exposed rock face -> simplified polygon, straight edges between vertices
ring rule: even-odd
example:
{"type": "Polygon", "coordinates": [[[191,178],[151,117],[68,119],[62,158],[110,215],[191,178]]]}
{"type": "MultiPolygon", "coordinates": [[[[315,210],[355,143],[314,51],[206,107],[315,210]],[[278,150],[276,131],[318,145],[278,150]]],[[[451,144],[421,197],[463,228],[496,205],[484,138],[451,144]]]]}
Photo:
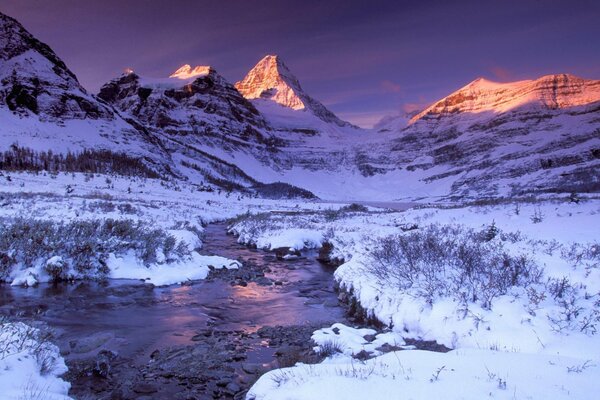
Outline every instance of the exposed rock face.
{"type": "Polygon", "coordinates": [[[429,107],[410,119],[410,124],[424,118],[431,118],[458,113],[477,113],[486,112],[501,113],[523,108],[553,110],[579,106],[600,101],[600,81],[588,80],[567,74],[546,75],[538,79],[507,83],[497,83],[480,78],[429,107]]]}
{"type": "Polygon", "coordinates": [[[115,152],[126,152],[129,156],[140,159],[157,171],[167,172],[170,161],[158,138],[124,120],[112,107],[88,94],[62,60],[45,44],[36,39],[14,19],[0,13],[0,114],[1,122],[0,149],[7,149],[14,143],[40,151],[51,150],[56,153],[89,149],[100,149],[115,152]]]}
{"type": "Polygon", "coordinates": [[[422,181],[433,185],[448,185],[450,194],[457,197],[505,196],[539,192],[564,192],[575,191],[594,192],[600,190],[600,81],[582,79],[574,76],[561,74],[546,76],[533,80],[510,83],[496,83],[479,79],[435,103],[411,119],[408,125],[386,144],[391,150],[388,154],[396,165],[423,176],[422,181]]]}
{"type": "Polygon", "coordinates": [[[185,65],[172,74],[168,79],[148,79],[142,78],[133,72],[125,74],[103,86],[98,94],[100,98],[112,104],[118,109],[133,116],[141,122],[166,134],[177,136],[193,135],[199,141],[221,140],[229,135],[229,139],[248,140],[253,136],[256,142],[268,140],[260,130],[266,127],[266,122],[252,104],[241,96],[238,91],[212,68],[201,66],[192,69],[189,65],[185,65]]]}
{"type": "Polygon", "coordinates": [[[168,77],[171,78],[185,79],[194,78],[200,76],[208,75],[211,71],[211,66],[197,66],[193,68],[188,64],[185,64],[177,70],[171,75],[168,77]]]}
{"type": "Polygon", "coordinates": [[[113,119],[114,115],[109,108],[99,103],[81,87],[75,76],[47,45],[36,39],[15,20],[5,15],[0,13],[0,59],[3,63],[0,67],[0,104],[4,104],[13,112],[24,116],[30,113],[38,115],[41,119],[52,120],[63,118],[76,119],[113,119]]]}
{"type": "Polygon", "coordinates": [[[269,99],[285,107],[295,110],[305,110],[311,112],[320,119],[326,122],[333,123],[339,126],[350,126],[351,124],[341,120],[319,102],[306,94],[301,87],[298,80],[278,56],[274,55],[267,55],[255,65],[242,81],[237,82],[235,86],[246,99],[269,99]]]}

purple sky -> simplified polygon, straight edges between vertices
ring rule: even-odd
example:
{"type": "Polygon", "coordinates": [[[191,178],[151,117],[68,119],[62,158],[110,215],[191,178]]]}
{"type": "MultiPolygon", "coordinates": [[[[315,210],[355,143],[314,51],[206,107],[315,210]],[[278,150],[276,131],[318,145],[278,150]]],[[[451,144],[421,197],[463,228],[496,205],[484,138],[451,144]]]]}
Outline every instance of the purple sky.
{"type": "Polygon", "coordinates": [[[234,84],[265,54],[279,54],[310,95],[320,100],[340,117],[363,126],[369,126],[385,115],[393,114],[429,103],[446,95],[480,76],[499,81],[535,78],[546,74],[567,72],[587,78],[600,79],[600,0],[404,1],[220,0],[203,1],[159,0],[0,0],[0,11],[18,19],[32,33],[51,46],[75,73],[86,88],[95,93],[104,82],[120,74],[127,66],[148,77],[167,76],[182,64],[211,65],[234,84]]]}

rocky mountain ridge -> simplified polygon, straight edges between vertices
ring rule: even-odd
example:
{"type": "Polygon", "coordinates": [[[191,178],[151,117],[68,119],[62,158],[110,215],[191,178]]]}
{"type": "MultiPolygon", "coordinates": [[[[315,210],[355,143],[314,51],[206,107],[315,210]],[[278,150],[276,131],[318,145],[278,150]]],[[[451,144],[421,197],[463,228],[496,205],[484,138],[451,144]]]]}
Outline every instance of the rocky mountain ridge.
{"type": "Polygon", "coordinates": [[[97,97],[86,92],[74,75],[50,48],[33,37],[14,19],[0,14],[0,121],[0,151],[16,143],[36,150],[63,153],[79,149],[99,149],[126,153],[147,163],[160,173],[199,184],[238,190],[261,186],[261,182],[283,182],[305,188],[323,197],[368,200],[503,197],[536,193],[576,191],[600,192],[600,81],[588,80],[565,74],[547,76],[534,80],[509,83],[496,83],[479,79],[435,103],[405,122],[392,119],[381,124],[376,131],[362,130],[342,121],[302,90],[298,80],[277,56],[266,56],[234,87],[211,67],[184,65],[166,78],[150,79],[129,71],[104,85],[97,97]]]}
{"type": "Polygon", "coordinates": [[[484,112],[503,113],[522,108],[554,110],[580,106],[600,101],[600,81],[585,79],[568,74],[557,74],[544,76],[534,80],[528,80],[515,82],[499,83],[480,78],[428,107],[410,119],[410,124],[425,118],[435,118],[456,113],[479,113],[484,112]]]}
{"type": "Polygon", "coordinates": [[[265,99],[270,100],[284,107],[299,111],[300,110],[310,112],[325,122],[332,123],[340,127],[351,126],[351,124],[338,118],[322,104],[308,95],[301,87],[299,81],[292,73],[279,56],[275,55],[267,55],[254,66],[243,79],[235,84],[236,89],[247,99],[251,100],[256,99],[265,99]]]}

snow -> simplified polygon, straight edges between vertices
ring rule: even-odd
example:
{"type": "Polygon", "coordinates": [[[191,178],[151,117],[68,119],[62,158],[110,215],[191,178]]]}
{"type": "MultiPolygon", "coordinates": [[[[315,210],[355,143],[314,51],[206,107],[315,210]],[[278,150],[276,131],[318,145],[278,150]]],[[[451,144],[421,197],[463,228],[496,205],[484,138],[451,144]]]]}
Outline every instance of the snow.
{"type": "Polygon", "coordinates": [[[296,400],[320,398],[353,400],[374,399],[469,399],[478,400],[482,398],[511,399],[595,399],[600,388],[600,381],[596,378],[600,372],[597,362],[588,362],[559,356],[540,356],[528,354],[472,349],[461,349],[445,353],[414,350],[393,352],[362,363],[355,360],[352,364],[347,358],[345,364],[340,358],[334,362],[315,365],[303,365],[269,372],[261,377],[246,396],[247,400],[296,400]]]}
{"type": "Polygon", "coordinates": [[[209,272],[211,267],[218,269],[236,269],[242,267],[240,262],[217,256],[203,256],[196,252],[192,252],[190,258],[164,265],[152,265],[149,267],[138,261],[134,254],[129,253],[121,257],[110,254],[107,264],[111,271],[109,277],[112,279],[141,279],[156,286],[163,286],[183,283],[189,281],[205,279],[209,272]]]}
{"type": "MultiPolygon", "coordinates": [[[[188,257],[167,260],[161,252],[157,252],[157,263],[147,266],[131,252],[124,254],[111,254],[108,263],[111,279],[141,279],[158,286],[167,285],[206,278],[210,266],[217,268],[243,268],[238,262],[220,257],[201,255],[202,242],[199,236],[204,230],[203,224],[226,219],[251,211],[255,213],[277,209],[282,211],[304,209],[317,209],[323,206],[317,203],[300,203],[295,200],[266,200],[215,192],[199,192],[195,186],[184,183],[168,184],[159,180],[100,175],[91,176],[84,174],[10,173],[10,182],[6,174],[0,177],[2,184],[0,192],[0,220],[8,222],[19,216],[42,220],[65,222],[80,220],[102,220],[110,218],[117,220],[151,221],[154,228],[159,228],[175,238],[177,244],[183,243],[192,254],[188,257]]],[[[59,261],[58,255],[49,255],[47,259],[40,259],[32,265],[18,265],[7,279],[13,285],[30,286],[51,280],[44,267],[48,262],[59,261]]],[[[321,243],[321,236],[308,230],[294,246],[301,248],[310,242],[315,247],[321,243]]],[[[72,271],[73,276],[77,277],[77,273],[72,271]]]]}
{"type": "Polygon", "coordinates": [[[401,335],[397,332],[389,332],[377,334],[377,330],[366,328],[352,328],[340,323],[335,323],[330,327],[321,329],[314,332],[311,338],[317,345],[314,350],[318,352],[324,347],[332,344],[338,347],[342,354],[349,356],[356,355],[364,351],[373,355],[379,355],[383,353],[377,349],[386,344],[392,346],[404,348],[411,348],[411,346],[405,346],[405,342],[401,335]],[[367,336],[372,336],[372,340],[366,340],[367,336]]]}
{"type": "Polygon", "coordinates": [[[295,245],[311,230],[334,245],[333,256],[347,261],[335,271],[335,278],[343,288],[349,289],[367,312],[393,329],[371,344],[364,337],[372,332],[338,324],[316,331],[313,336],[318,348],[332,343],[341,348],[343,355],[337,354],[320,364],[311,366],[299,365],[290,369],[272,371],[261,378],[249,393],[248,399],[294,399],[313,398],[317,394],[333,398],[386,398],[396,390],[399,398],[444,398],[479,398],[490,395],[497,398],[594,398],[597,382],[592,377],[600,361],[600,341],[595,328],[585,324],[598,325],[598,298],[600,291],[600,264],[591,255],[585,256],[581,249],[597,247],[600,205],[596,199],[583,200],[578,204],[559,200],[471,207],[420,207],[401,212],[350,213],[325,220],[324,216],[298,214],[293,216],[273,215],[258,227],[250,219],[233,225],[231,231],[238,232],[240,241],[260,243],[265,247],[295,245]],[[560,298],[553,298],[543,283],[534,288],[545,296],[532,301],[530,292],[516,286],[494,299],[488,309],[475,302],[462,303],[451,297],[435,297],[432,304],[415,292],[382,285],[367,267],[372,262],[367,253],[379,238],[402,232],[401,227],[424,227],[430,224],[452,225],[484,231],[493,223],[506,238],[503,246],[512,254],[526,254],[545,270],[543,280],[567,278],[574,289],[564,296],[578,309],[568,322],[564,318],[568,310],[560,298]],[[378,340],[404,345],[403,338],[436,341],[454,350],[446,354],[409,350],[380,355],[376,352],[378,340]],[[363,364],[351,357],[363,350],[376,357],[363,364]],[[443,366],[439,380],[430,381],[435,371],[443,366]],[[315,391],[326,383],[331,392],[315,391]],[[568,254],[574,249],[581,255],[574,258],[568,254]],[[411,370],[410,374],[399,373],[401,367],[411,370]],[[541,215],[541,221],[533,222],[533,215],[541,215]],[[461,382],[469,382],[467,389],[461,382]]]}
{"type": "Polygon", "coordinates": [[[20,322],[14,323],[0,322],[0,378],[1,398],[7,400],[35,399],[60,400],[69,400],[68,394],[70,384],[58,377],[68,370],[56,346],[39,338],[39,330],[20,322]]]}

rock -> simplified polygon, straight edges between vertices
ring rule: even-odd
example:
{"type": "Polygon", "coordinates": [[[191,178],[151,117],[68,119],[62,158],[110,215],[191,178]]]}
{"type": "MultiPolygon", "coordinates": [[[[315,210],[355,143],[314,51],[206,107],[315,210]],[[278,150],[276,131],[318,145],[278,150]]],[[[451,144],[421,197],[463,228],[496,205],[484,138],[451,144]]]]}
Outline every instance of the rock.
{"type": "Polygon", "coordinates": [[[376,335],[370,334],[364,336],[363,337],[366,341],[370,343],[374,341],[376,339],[376,335]]]}
{"type": "Polygon", "coordinates": [[[371,354],[364,350],[361,350],[360,352],[353,355],[353,358],[363,361],[367,360],[371,358],[371,354]]]}
{"type": "Polygon", "coordinates": [[[71,341],[70,344],[73,353],[77,353],[80,354],[89,352],[93,350],[97,349],[102,346],[106,343],[114,338],[114,334],[110,332],[98,332],[100,333],[93,334],[89,336],[75,341],[71,341]]]}
{"type": "Polygon", "coordinates": [[[235,394],[239,392],[241,389],[239,385],[234,382],[229,382],[231,383],[227,384],[225,388],[227,392],[231,394],[235,394]]]}
{"type": "Polygon", "coordinates": [[[117,358],[118,354],[115,352],[108,350],[103,350],[98,353],[96,358],[96,362],[93,371],[95,375],[105,379],[109,377],[111,370],[111,363],[117,358]]]}
{"type": "Polygon", "coordinates": [[[145,382],[141,382],[135,384],[132,389],[135,393],[142,394],[149,394],[156,393],[158,390],[155,385],[145,382]]]}
{"type": "Polygon", "coordinates": [[[269,286],[273,283],[272,282],[270,279],[263,276],[256,279],[255,281],[258,285],[265,286],[269,286]]]}
{"type": "Polygon", "coordinates": [[[252,375],[256,374],[260,371],[261,367],[260,365],[256,364],[243,364],[242,366],[242,370],[248,374],[252,374],[252,375]]]}
{"type": "Polygon", "coordinates": [[[222,378],[216,382],[216,385],[220,387],[226,387],[230,382],[230,380],[225,378],[222,378]]]}
{"type": "Polygon", "coordinates": [[[375,349],[383,353],[388,353],[394,351],[403,350],[403,348],[398,346],[393,345],[386,343],[383,344],[383,345],[375,349]]]}

